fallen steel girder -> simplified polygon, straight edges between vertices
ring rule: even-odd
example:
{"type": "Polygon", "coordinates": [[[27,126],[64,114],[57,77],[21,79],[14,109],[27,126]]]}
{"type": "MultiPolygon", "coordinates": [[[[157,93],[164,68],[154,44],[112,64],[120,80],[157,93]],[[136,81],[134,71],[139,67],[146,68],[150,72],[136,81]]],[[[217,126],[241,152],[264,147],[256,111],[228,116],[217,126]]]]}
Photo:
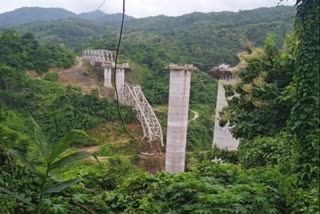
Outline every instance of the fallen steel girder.
{"type": "Polygon", "coordinates": [[[147,139],[149,143],[157,141],[160,141],[162,147],[164,146],[163,139],[162,128],[152,108],[145,97],[141,89],[141,86],[137,85],[132,85],[125,83],[121,89],[121,98],[120,102],[127,105],[132,106],[136,114],[136,116],[142,125],[143,132],[143,136],[142,140],[147,139]]]}

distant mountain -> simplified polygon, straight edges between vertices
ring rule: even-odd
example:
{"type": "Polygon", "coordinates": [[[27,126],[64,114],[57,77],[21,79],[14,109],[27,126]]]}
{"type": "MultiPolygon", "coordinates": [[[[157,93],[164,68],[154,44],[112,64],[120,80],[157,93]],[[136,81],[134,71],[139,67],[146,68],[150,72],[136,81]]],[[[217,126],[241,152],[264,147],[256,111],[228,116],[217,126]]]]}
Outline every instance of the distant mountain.
{"type": "MultiPolygon", "coordinates": [[[[290,6],[276,6],[278,7],[264,8],[260,8],[249,10],[245,10],[237,12],[216,12],[204,13],[196,12],[176,17],[163,16],[163,15],[132,20],[126,23],[126,31],[142,31],[145,33],[153,33],[153,32],[166,34],[183,30],[184,31],[190,31],[190,29],[196,29],[203,28],[201,29],[220,28],[236,28],[245,25],[261,23],[270,24],[273,22],[283,22],[292,24],[294,19],[295,11],[294,7],[290,6]]],[[[116,30],[118,27],[117,25],[113,26],[112,30],[116,30]]]]}
{"type": "MultiPolygon", "coordinates": [[[[77,19],[81,19],[96,22],[116,22],[121,20],[122,16],[123,15],[119,13],[115,14],[106,14],[100,10],[96,10],[91,12],[76,14],[67,10],[60,8],[51,8],[29,7],[25,7],[23,8],[17,9],[13,11],[0,14],[0,27],[12,27],[23,24],[37,22],[41,22],[57,20],[64,19],[72,18],[77,19]]],[[[125,20],[131,20],[135,18],[129,16],[125,16],[125,20]]]]}
{"type": "MultiPolygon", "coordinates": [[[[121,13],[117,13],[115,14],[106,14],[106,16],[102,17],[101,20],[103,22],[116,22],[121,20],[122,19],[122,15],[121,13]]],[[[125,15],[125,20],[127,21],[132,20],[136,19],[135,18],[131,16],[125,15]]]]}
{"type": "MultiPolygon", "coordinates": [[[[243,45],[250,41],[256,46],[260,47],[264,45],[264,41],[267,33],[271,33],[274,37],[275,41],[278,46],[282,45],[285,34],[292,29],[294,21],[295,8],[288,6],[280,6],[271,8],[261,8],[250,10],[235,12],[192,13],[177,17],[159,16],[128,20],[132,17],[127,17],[125,24],[122,43],[123,53],[135,60],[143,64],[153,64],[149,67],[159,65],[164,61],[167,63],[173,62],[182,63],[191,63],[202,69],[207,70],[210,66],[223,63],[233,65],[238,63],[237,53],[244,50],[243,45]],[[146,53],[142,54],[144,50],[146,53]]],[[[64,44],[78,52],[89,47],[101,49],[104,48],[115,49],[118,37],[121,14],[108,15],[100,11],[94,11],[89,13],[75,14],[70,18],[41,22],[36,22],[15,26],[14,29],[23,33],[31,32],[40,41],[60,44],[64,44]]]]}
{"type": "Polygon", "coordinates": [[[52,20],[63,19],[71,17],[76,16],[76,14],[67,10],[60,8],[51,8],[29,7],[25,7],[23,8],[17,9],[13,11],[0,14],[0,27],[9,27],[18,25],[28,23],[39,21],[50,21],[52,20]]]}
{"type": "MultiPolygon", "coordinates": [[[[106,14],[100,10],[96,10],[91,12],[81,13],[79,14],[74,17],[75,18],[92,21],[99,22],[116,22],[121,20],[122,19],[122,15],[121,13],[111,14],[106,14]]],[[[126,21],[134,19],[133,17],[125,15],[125,19],[126,21]]]]}
{"type": "Polygon", "coordinates": [[[94,10],[96,11],[81,13],[76,16],[81,19],[88,20],[97,20],[102,19],[105,15],[106,17],[106,14],[100,10],[94,10]]]}
{"type": "MultiPolygon", "coordinates": [[[[291,6],[279,6],[270,8],[260,8],[236,12],[226,12],[192,13],[176,17],[160,16],[137,19],[131,20],[125,23],[124,33],[122,43],[123,53],[138,61],[141,57],[142,47],[145,47],[148,56],[142,64],[153,64],[150,66],[156,66],[159,58],[167,60],[166,63],[174,62],[183,63],[191,63],[204,70],[208,70],[213,65],[224,63],[233,66],[238,63],[238,58],[236,54],[244,50],[243,45],[249,41],[256,47],[263,47],[266,36],[269,32],[273,36],[276,44],[280,47],[283,43],[283,39],[286,33],[292,30],[295,16],[295,8],[291,6]],[[160,51],[159,57],[154,54],[160,51]],[[174,57],[183,56],[180,60],[174,57]]],[[[119,24],[113,23],[105,26],[106,35],[101,42],[95,42],[94,48],[107,47],[115,47],[114,42],[106,45],[106,41],[112,41],[119,29],[119,24]]]]}

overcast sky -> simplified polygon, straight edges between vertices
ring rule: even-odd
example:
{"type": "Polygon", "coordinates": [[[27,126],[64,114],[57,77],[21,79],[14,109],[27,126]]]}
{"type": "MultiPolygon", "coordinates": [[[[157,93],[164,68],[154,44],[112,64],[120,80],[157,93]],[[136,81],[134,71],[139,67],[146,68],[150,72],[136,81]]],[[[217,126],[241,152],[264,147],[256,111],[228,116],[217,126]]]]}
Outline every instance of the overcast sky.
{"type": "MultiPolygon", "coordinates": [[[[276,6],[281,0],[126,0],[126,13],[137,18],[158,15],[163,15],[176,16],[196,11],[199,12],[226,11],[235,11],[252,9],[260,7],[269,7],[276,6]]],[[[91,11],[97,9],[103,0],[0,0],[0,13],[10,11],[22,7],[29,7],[33,6],[44,7],[60,7],[78,13],[91,11]]],[[[114,13],[121,12],[122,0],[105,0],[105,4],[100,9],[106,13],[114,13]]],[[[296,0],[284,0],[284,5],[293,5],[296,0]]]]}

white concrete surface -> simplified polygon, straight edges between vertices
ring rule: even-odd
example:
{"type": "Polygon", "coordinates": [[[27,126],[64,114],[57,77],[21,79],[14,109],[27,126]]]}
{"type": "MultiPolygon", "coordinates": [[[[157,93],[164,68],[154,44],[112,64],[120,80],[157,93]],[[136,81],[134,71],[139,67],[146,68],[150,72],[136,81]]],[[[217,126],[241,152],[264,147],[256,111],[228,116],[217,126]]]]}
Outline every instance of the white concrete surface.
{"type": "Polygon", "coordinates": [[[218,148],[230,150],[237,150],[239,142],[239,140],[235,139],[232,135],[230,131],[230,126],[229,128],[228,123],[226,126],[222,127],[219,126],[219,112],[221,112],[223,107],[227,106],[228,105],[227,100],[225,96],[225,91],[223,85],[233,83],[231,82],[235,80],[228,81],[224,80],[219,80],[218,83],[218,91],[216,107],[215,118],[214,132],[213,141],[213,147],[215,144],[218,148]]]}
{"type": "Polygon", "coordinates": [[[110,67],[105,67],[104,70],[104,87],[107,87],[112,88],[112,68],[110,67]]]}
{"type": "Polygon", "coordinates": [[[174,67],[170,66],[170,81],[169,96],[168,119],[167,133],[166,150],[166,155],[165,168],[166,172],[173,173],[183,172],[185,168],[185,163],[186,143],[188,120],[189,100],[190,90],[191,70],[193,70],[188,67],[179,66],[174,67]]]}
{"type": "MultiPolygon", "coordinates": [[[[121,97],[121,92],[120,94],[122,86],[125,84],[125,70],[122,68],[117,68],[116,72],[115,76],[116,74],[116,86],[115,86],[118,93],[119,100],[121,103],[122,98],[121,97]]],[[[116,95],[115,93],[115,97],[116,99],[116,95]]]]}

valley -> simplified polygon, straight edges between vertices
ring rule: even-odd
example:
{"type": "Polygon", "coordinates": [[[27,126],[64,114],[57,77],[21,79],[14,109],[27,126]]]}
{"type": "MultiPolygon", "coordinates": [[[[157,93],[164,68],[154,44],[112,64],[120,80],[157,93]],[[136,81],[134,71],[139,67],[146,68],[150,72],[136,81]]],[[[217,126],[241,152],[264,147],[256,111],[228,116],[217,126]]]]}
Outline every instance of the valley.
{"type": "Polygon", "coordinates": [[[301,0],[294,6],[279,6],[232,12],[196,12],[174,17],[162,15],[138,19],[126,14],[116,70],[110,61],[97,63],[84,58],[83,50],[117,50],[119,30],[122,14],[107,14],[98,10],[79,14],[60,8],[27,7],[0,14],[0,214],[41,213],[56,214],[79,213],[215,213],[219,214],[238,213],[298,213],[309,214],[318,213],[319,153],[319,42],[319,2],[311,0],[301,0]],[[214,129],[216,125],[230,129],[233,138],[237,138],[239,142],[237,149],[220,148],[214,140],[214,129]],[[115,98],[114,82],[119,83],[119,70],[123,76],[123,85],[132,90],[138,85],[136,97],[125,96],[121,90],[119,104],[115,98]],[[154,142],[146,132],[146,123],[159,126],[162,132],[163,148],[158,137],[154,142]],[[233,85],[218,85],[222,67],[227,69],[227,74],[233,78],[233,85]],[[218,93],[225,98],[227,105],[216,112],[218,93]],[[105,77],[114,80],[110,86],[105,86],[105,77]],[[143,121],[143,111],[151,117],[143,121]],[[218,67],[217,74],[211,72],[218,67]]]}

